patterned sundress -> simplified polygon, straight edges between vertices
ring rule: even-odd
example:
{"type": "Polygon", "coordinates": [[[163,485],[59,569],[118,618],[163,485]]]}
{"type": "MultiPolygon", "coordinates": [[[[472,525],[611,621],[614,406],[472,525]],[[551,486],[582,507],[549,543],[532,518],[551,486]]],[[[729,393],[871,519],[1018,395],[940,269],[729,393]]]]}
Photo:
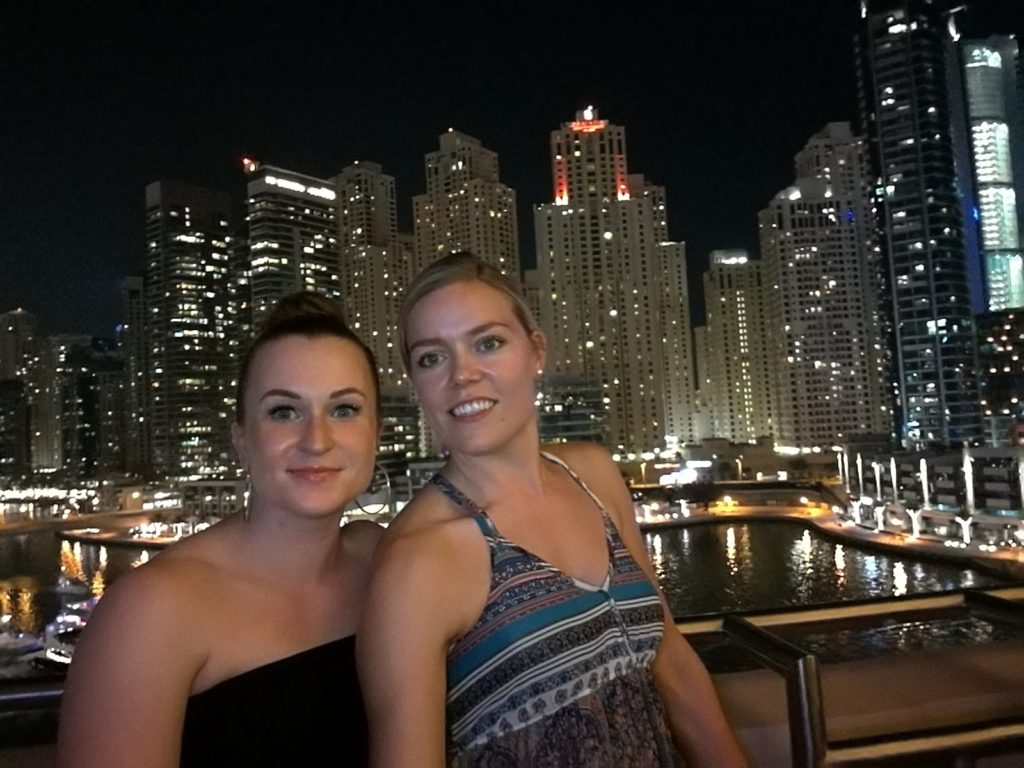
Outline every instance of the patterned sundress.
{"type": "Polygon", "coordinates": [[[471,514],[491,548],[491,585],[487,603],[476,625],[449,648],[447,663],[447,749],[449,766],[484,768],[546,767],[555,768],[639,768],[681,765],[673,745],[650,668],[663,634],[663,609],[655,589],[626,548],[603,506],[574,472],[555,456],[542,454],[565,469],[596,503],[603,519],[610,562],[604,585],[594,586],[575,580],[501,535],[485,512],[440,474],[431,479],[451,500],[471,514]]]}

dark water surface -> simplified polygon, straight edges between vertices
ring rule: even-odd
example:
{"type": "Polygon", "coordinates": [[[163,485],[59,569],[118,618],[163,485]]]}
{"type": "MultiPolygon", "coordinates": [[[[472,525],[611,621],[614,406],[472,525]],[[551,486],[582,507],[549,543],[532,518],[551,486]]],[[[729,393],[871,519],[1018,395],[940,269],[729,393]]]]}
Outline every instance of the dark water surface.
{"type": "Polygon", "coordinates": [[[947,592],[972,587],[988,587],[1006,583],[998,577],[951,561],[913,559],[899,554],[859,548],[824,537],[796,521],[776,520],[769,521],[704,523],[650,532],[644,538],[675,618],[732,612],[747,613],[861,600],[947,592]]]}
{"type": "MultiPolygon", "coordinates": [[[[989,587],[1004,583],[998,577],[951,562],[914,559],[835,542],[793,521],[761,521],[753,522],[698,524],[646,533],[645,540],[674,615],[680,619],[731,612],[748,613],[870,599],[937,593],[971,587],[989,587]]],[[[159,553],[159,549],[74,543],[63,538],[60,532],[44,531],[25,534],[0,535],[0,612],[12,616],[10,624],[17,630],[40,635],[63,605],[102,592],[122,574],[159,553]],[[62,575],[86,586],[87,592],[61,592],[57,582],[62,575]]],[[[834,631],[806,632],[790,639],[827,660],[870,655],[911,647],[926,635],[929,643],[965,644],[1004,638],[1004,629],[968,618],[936,620],[930,623],[891,618],[885,626],[834,631]]],[[[716,642],[697,649],[717,671],[743,656],[729,643],[716,642]]]]}

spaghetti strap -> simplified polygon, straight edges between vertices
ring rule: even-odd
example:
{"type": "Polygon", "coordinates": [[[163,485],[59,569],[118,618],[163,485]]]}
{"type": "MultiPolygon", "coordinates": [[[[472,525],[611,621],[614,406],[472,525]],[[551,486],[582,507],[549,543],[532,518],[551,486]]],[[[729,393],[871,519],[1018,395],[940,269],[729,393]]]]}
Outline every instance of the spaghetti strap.
{"type": "Polygon", "coordinates": [[[488,518],[484,510],[463,493],[459,488],[441,474],[437,473],[432,477],[430,482],[435,485],[455,504],[468,512],[484,536],[489,540],[497,536],[492,521],[488,518]]]}
{"type": "Polygon", "coordinates": [[[573,469],[562,459],[554,455],[542,450],[541,456],[551,462],[561,466],[590,497],[601,511],[603,515],[606,509],[600,500],[583,481],[573,469]]]}

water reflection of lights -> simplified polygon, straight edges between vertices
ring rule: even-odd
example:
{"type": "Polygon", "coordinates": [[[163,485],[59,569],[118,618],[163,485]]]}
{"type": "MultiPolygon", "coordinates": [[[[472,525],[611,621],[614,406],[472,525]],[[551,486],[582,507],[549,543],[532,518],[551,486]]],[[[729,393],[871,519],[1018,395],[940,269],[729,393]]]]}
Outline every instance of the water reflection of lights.
{"type": "Polygon", "coordinates": [[[651,557],[653,566],[657,575],[661,578],[664,574],[664,567],[663,544],[662,538],[659,534],[655,534],[651,539],[652,550],[651,557]]]}
{"type": "Polygon", "coordinates": [[[793,541],[791,553],[791,563],[795,572],[800,573],[808,573],[811,565],[813,550],[813,542],[809,530],[805,529],[801,537],[793,541]]]}
{"type": "Polygon", "coordinates": [[[839,576],[841,581],[844,580],[846,564],[844,545],[836,545],[835,549],[834,560],[837,573],[839,576]]]}
{"type": "Polygon", "coordinates": [[[726,559],[731,574],[735,575],[738,569],[737,557],[736,536],[735,527],[729,526],[726,532],[726,559]]]}
{"type": "Polygon", "coordinates": [[[898,561],[894,564],[893,573],[893,595],[900,596],[907,594],[908,580],[906,569],[902,561],[898,561]]]}

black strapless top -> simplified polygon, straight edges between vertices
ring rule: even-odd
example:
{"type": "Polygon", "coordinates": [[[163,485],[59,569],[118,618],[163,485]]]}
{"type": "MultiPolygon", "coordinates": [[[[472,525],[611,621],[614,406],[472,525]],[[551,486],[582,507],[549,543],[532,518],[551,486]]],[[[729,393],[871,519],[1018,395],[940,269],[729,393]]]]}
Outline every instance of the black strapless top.
{"type": "Polygon", "coordinates": [[[368,758],[368,733],[365,712],[355,666],[355,636],[351,635],[242,673],[188,699],[182,741],[181,766],[189,768],[204,767],[317,765],[326,758],[332,766],[366,766],[368,758]]]}

